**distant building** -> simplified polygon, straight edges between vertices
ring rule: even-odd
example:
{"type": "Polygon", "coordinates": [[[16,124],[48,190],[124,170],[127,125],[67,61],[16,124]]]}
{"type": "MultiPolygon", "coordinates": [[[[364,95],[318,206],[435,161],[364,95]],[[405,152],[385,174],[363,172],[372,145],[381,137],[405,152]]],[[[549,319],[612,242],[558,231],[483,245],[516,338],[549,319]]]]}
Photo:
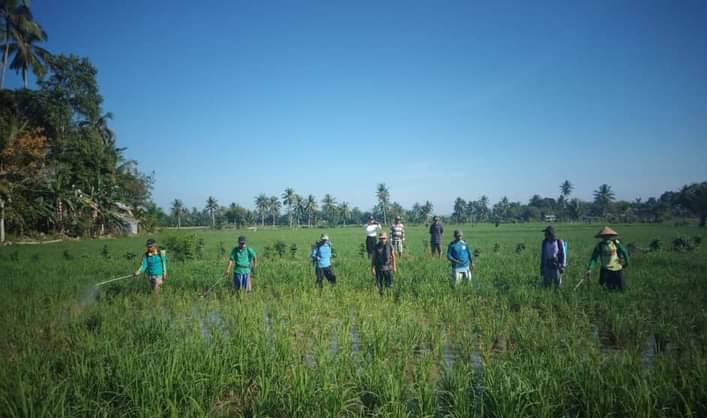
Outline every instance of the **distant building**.
{"type": "Polygon", "coordinates": [[[544,218],[545,222],[556,222],[556,215],[552,214],[546,214],[544,218]]]}
{"type": "Polygon", "coordinates": [[[121,220],[122,232],[126,235],[134,235],[138,234],[139,230],[139,221],[134,215],[130,207],[120,202],[116,202],[116,206],[118,210],[120,220],[121,220]]]}

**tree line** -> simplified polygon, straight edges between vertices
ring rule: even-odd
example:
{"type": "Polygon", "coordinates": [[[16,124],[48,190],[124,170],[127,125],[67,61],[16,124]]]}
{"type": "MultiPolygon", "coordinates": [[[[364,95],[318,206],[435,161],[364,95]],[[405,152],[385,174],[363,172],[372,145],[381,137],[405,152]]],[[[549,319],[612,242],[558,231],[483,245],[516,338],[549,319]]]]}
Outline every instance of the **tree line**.
{"type": "Polygon", "coordinates": [[[47,39],[47,34],[35,20],[26,1],[4,0],[0,2],[0,38],[2,54],[0,69],[0,241],[5,241],[5,229],[18,236],[34,233],[49,233],[76,236],[96,236],[122,228],[126,213],[138,218],[147,226],[157,221],[157,207],[149,200],[153,177],[141,174],[135,161],[126,159],[109,124],[113,114],[104,111],[96,79],[97,70],[87,59],[71,55],[54,55],[37,45],[47,39]],[[15,90],[4,89],[5,75],[8,68],[22,75],[23,87],[15,90]],[[37,77],[36,90],[29,89],[29,70],[37,77]]]}
{"type": "MultiPolygon", "coordinates": [[[[593,193],[594,200],[590,202],[571,197],[574,187],[567,179],[559,186],[560,192],[557,198],[533,195],[527,203],[512,202],[506,196],[491,206],[488,196],[482,196],[477,200],[465,200],[460,197],[455,198],[452,215],[440,217],[447,221],[457,223],[497,223],[538,222],[550,219],[567,222],[594,221],[631,223],[636,222],[659,223],[670,219],[696,217],[700,219],[700,225],[704,226],[707,213],[707,182],[686,185],[680,191],[663,193],[659,198],[637,199],[632,202],[617,200],[611,185],[602,184],[593,193]]],[[[433,215],[433,205],[428,201],[422,204],[416,203],[408,210],[390,199],[390,192],[386,184],[379,184],[375,191],[377,202],[371,210],[363,211],[345,201],[339,202],[332,194],[325,194],[321,201],[312,195],[302,196],[289,186],[279,195],[260,194],[254,198],[254,211],[233,203],[226,207],[220,206],[215,198],[209,197],[204,208],[200,210],[195,207],[188,211],[179,199],[173,200],[169,213],[161,213],[160,224],[164,226],[209,226],[216,228],[229,224],[239,228],[246,225],[304,227],[364,224],[370,216],[386,224],[399,215],[406,223],[419,224],[428,223],[433,215]]]]}

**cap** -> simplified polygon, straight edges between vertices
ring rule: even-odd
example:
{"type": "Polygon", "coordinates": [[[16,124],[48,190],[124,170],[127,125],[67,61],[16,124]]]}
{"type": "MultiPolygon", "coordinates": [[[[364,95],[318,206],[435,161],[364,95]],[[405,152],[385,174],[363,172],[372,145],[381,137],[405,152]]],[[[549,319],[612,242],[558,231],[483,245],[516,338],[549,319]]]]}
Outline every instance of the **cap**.
{"type": "Polygon", "coordinates": [[[460,230],[454,230],[454,237],[463,237],[463,232],[460,230]]]}
{"type": "Polygon", "coordinates": [[[239,236],[238,241],[239,244],[247,242],[246,241],[246,237],[244,236],[239,236]]]}
{"type": "Polygon", "coordinates": [[[146,246],[149,247],[151,247],[155,245],[155,240],[153,239],[148,239],[146,242],[146,246]]]}

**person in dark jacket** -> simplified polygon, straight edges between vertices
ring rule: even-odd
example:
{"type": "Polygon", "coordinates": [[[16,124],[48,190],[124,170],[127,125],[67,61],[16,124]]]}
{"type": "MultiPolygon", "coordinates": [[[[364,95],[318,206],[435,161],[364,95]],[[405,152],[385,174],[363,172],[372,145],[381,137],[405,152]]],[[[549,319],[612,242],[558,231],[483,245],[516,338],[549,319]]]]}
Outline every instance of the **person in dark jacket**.
{"type": "Polygon", "coordinates": [[[371,259],[371,272],[375,277],[377,286],[381,295],[383,294],[385,288],[391,288],[393,281],[393,275],[397,270],[397,262],[395,252],[392,246],[388,241],[387,233],[383,232],[379,236],[379,240],[374,249],[371,259]]]}
{"type": "Polygon", "coordinates": [[[438,258],[441,258],[441,249],[442,235],[444,231],[438,217],[434,215],[433,222],[429,227],[430,241],[430,246],[432,255],[437,254],[438,258]]]}
{"type": "Polygon", "coordinates": [[[557,239],[555,230],[553,226],[549,226],[543,230],[545,237],[541,244],[540,267],[541,276],[543,279],[543,287],[549,287],[553,286],[559,288],[562,282],[562,275],[564,272],[565,258],[563,242],[557,239]]]}

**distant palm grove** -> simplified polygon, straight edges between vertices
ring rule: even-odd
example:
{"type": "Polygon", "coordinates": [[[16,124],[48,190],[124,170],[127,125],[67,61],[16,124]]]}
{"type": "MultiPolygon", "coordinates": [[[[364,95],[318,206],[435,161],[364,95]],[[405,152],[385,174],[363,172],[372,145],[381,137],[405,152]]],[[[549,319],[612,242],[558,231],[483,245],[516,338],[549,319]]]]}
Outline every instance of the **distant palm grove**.
{"type": "MultiPolygon", "coordinates": [[[[189,226],[232,227],[278,225],[293,227],[333,226],[364,223],[370,215],[386,225],[398,215],[407,223],[426,223],[435,212],[432,202],[416,203],[407,209],[391,199],[391,193],[384,183],[372,190],[378,202],[373,208],[363,210],[328,193],[320,199],[312,195],[299,195],[292,187],[274,195],[260,194],[253,198],[251,210],[233,202],[225,206],[210,196],[202,208],[188,207],[177,197],[165,211],[151,200],[153,178],[140,172],[135,161],[126,160],[109,123],[113,114],[104,111],[96,79],[97,70],[88,59],[71,55],[54,55],[39,45],[49,37],[33,16],[27,3],[20,0],[0,0],[0,37],[2,56],[0,67],[0,242],[6,241],[6,233],[18,238],[40,234],[93,237],[124,231],[126,223],[138,223],[144,232],[159,226],[185,227],[189,226]],[[11,90],[5,88],[7,70],[13,70],[22,77],[22,88],[11,90]],[[36,89],[31,91],[29,79],[30,72],[36,77],[36,89]]],[[[554,220],[563,221],[661,222],[673,218],[697,217],[703,227],[707,213],[707,182],[685,185],[681,190],[664,192],[660,197],[629,202],[616,200],[614,191],[609,184],[598,185],[591,203],[572,197],[573,187],[569,180],[559,184],[557,197],[532,196],[527,203],[509,201],[506,197],[492,204],[486,196],[455,198],[452,214],[444,214],[447,221],[459,223],[498,223],[554,220]]],[[[238,195],[240,201],[251,199],[238,195]]]]}

